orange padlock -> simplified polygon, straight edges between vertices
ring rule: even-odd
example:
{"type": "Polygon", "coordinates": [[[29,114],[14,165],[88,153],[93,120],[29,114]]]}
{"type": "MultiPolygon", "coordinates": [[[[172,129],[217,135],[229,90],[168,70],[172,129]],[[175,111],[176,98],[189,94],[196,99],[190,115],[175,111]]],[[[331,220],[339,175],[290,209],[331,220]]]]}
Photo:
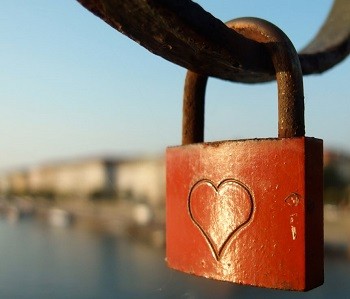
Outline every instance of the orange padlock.
{"type": "Polygon", "coordinates": [[[225,141],[203,143],[203,130],[204,100],[206,77],[189,72],[186,79],[184,101],[183,146],[169,147],[166,153],[167,181],[166,222],[166,256],[169,267],[185,272],[210,278],[257,286],[289,290],[306,291],[321,285],[323,281],[323,140],[304,136],[304,103],[302,73],[298,56],[292,44],[282,31],[270,23],[253,17],[230,21],[229,26],[247,38],[263,43],[271,54],[278,84],[279,126],[278,138],[225,141]]]}

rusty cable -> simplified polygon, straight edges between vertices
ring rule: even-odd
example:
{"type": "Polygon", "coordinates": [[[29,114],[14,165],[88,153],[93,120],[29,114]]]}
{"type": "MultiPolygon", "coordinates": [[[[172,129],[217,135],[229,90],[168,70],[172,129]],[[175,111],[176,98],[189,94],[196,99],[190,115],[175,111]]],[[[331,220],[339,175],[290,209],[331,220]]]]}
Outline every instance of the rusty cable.
{"type": "MultiPolygon", "coordinates": [[[[111,26],[135,41],[153,53],[181,66],[201,74],[237,82],[254,83],[273,80],[275,72],[269,56],[264,47],[258,43],[245,38],[239,34],[233,32],[222,22],[207,12],[197,4],[189,0],[76,0],[111,26]]],[[[335,0],[326,22],[314,39],[298,54],[304,75],[324,72],[346,58],[350,51],[350,0],[335,0]]]]}

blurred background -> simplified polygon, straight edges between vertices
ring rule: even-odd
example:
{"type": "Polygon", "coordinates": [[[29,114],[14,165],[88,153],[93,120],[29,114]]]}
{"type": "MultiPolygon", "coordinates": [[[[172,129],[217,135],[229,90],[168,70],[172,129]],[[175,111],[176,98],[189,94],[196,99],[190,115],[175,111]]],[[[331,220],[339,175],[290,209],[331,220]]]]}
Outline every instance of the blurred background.
{"type": "MultiPolygon", "coordinates": [[[[181,139],[182,96],[185,70],[154,55],[113,29],[72,0],[33,0],[29,2],[14,0],[2,3],[0,14],[0,69],[2,114],[0,124],[2,128],[0,166],[0,298],[232,298],[236,296],[242,298],[346,298],[350,292],[350,120],[349,58],[324,74],[304,77],[307,135],[324,139],[325,265],[325,285],[305,294],[256,288],[198,278],[167,269],[164,261],[165,185],[164,151],[167,146],[178,145],[181,139]]],[[[205,137],[207,141],[229,139],[277,136],[277,91],[275,82],[256,85],[246,85],[210,79],[207,90],[205,137]]],[[[203,0],[196,2],[222,21],[244,16],[260,17],[275,23],[289,36],[297,49],[301,49],[315,35],[329,12],[333,1],[246,1],[238,3],[230,1],[219,2],[203,0]]]]}

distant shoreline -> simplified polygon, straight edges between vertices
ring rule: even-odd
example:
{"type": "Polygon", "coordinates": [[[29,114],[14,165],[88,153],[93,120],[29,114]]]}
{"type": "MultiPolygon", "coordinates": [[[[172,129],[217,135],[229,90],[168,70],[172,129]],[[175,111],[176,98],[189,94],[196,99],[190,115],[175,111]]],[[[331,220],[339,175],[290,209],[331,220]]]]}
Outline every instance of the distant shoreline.
{"type": "MultiPolygon", "coordinates": [[[[130,237],[137,240],[161,247],[165,245],[165,213],[164,209],[158,211],[152,215],[152,219],[147,220],[142,223],[135,218],[137,208],[137,204],[123,199],[118,199],[90,200],[82,198],[50,200],[42,198],[20,197],[16,197],[9,199],[2,197],[0,199],[0,217],[6,218],[10,221],[19,221],[23,218],[32,217],[36,217],[47,222],[48,225],[66,225],[73,225],[80,228],[113,235],[115,236],[130,237]]],[[[325,205],[324,212],[324,227],[325,253],[332,256],[340,255],[350,257],[350,209],[344,209],[329,205],[325,205]]]]}

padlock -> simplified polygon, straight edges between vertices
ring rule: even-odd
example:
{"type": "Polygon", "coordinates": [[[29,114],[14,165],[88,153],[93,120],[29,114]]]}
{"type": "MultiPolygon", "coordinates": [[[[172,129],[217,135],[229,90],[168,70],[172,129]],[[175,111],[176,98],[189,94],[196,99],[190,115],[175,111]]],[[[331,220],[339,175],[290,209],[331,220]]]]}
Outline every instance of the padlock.
{"type": "Polygon", "coordinates": [[[304,123],[304,103],[302,73],[298,56],[292,44],[282,31],[267,21],[253,18],[242,18],[230,22],[228,26],[245,37],[262,43],[270,54],[276,73],[279,109],[278,138],[209,142],[203,142],[204,98],[207,77],[196,74],[189,71],[186,79],[184,101],[183,132],[183,146],[167,147],[166,154],[166,257],[168,266],[177,270],[209,278],[256,286],[288,290],[306,291],[323,284],[324,277],[323,230],[323,140],[305,136],[304,123]]]}

